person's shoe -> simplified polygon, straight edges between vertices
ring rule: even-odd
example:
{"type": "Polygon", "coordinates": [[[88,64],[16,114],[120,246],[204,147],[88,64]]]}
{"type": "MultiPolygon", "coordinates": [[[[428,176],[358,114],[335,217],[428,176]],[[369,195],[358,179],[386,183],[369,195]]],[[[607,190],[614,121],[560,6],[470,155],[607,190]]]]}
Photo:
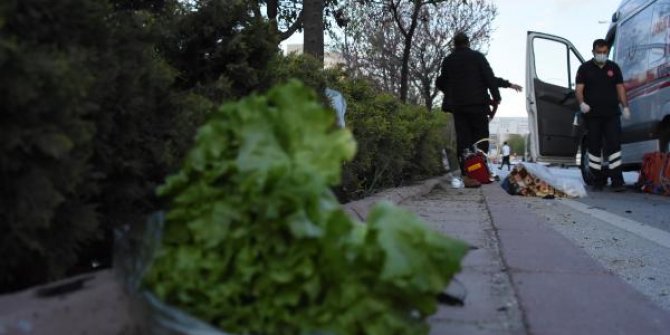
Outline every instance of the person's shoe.
{"type": "Polygon", "coordinates": [[[481,183],[478,181],[474,179],[467,176],[464,176],[463,179],[464,186],[467,188],[477,188],[481,186],[481,183]]]}
{"type": "Polygon", "coordinates": [[[620,184],[618,185],[612,185],[611,187],[611,191],[619,193],[621,192],[625,192],[627,190],[625,186],[626,185],[620,184]]]}

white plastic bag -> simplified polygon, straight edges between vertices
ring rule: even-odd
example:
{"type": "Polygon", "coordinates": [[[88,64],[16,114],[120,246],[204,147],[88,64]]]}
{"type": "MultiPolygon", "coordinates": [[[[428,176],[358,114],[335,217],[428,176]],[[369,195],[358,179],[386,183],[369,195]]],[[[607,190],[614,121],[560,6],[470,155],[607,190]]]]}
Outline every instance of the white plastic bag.
{"type": "Polygon", "coordinates": [[[122,282],[125,289],[131,298],[131,309],[135,312],[142,329],[141,333],[157,335],[231,335],[175,307],[163,302],[150,292],[142,287],[141,283],[143,277],[148,270],[162,238],[165,216],[163,212],[157,212],[150,216],[145,224],[133,227],[128,226],[115,231],[115,271],[117,276],[122,282]]]}
{"type": "Polygon", "coordinates": [[[526,169],[526,171],[535,177],[540,179],[556,189],[563,192],[570,197],[585,197],[587,194],[585,187],[580,181],[572,178],[556,176],[545,166],[540,164],[523,162],[516,165],[519,166],[519,165],[526,169]]]}
{"type": "Polygon", "coordinates": [[[329,88],[325,88],[325,94],[329,99],[331,103],[331,106],[335,109],[337,118],[337,123],[338,127],[343,128],[345,127],[345,117],[347,105],[346,106],[346,101],[343,96],[340,92],[329,88]]]}

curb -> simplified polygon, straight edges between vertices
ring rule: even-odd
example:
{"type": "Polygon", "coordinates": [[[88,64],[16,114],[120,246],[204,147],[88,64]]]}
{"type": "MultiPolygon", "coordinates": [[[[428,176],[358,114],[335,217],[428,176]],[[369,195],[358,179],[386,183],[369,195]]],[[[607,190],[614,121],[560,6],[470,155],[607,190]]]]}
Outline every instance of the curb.
{"type": "Polygon", "coordinates": [[[410,198],[424,195],[430,192],[441,182],[445,181],[448,175],[444,175],[426,180],[418,184],[404,187],[388,189],[363,199],[347,203],[343,205],[344,210],[352,217],[362,221],[365,221],[370,210],[375,204],[383,201],[387,201],[397,205],[410,198]]]}
{"type": "Polygon", "coordinates": [[[132,313],[127,307],[128,297],[118,281],[114,277],[113,270],[108,269],[100,271],[67,278],[57,281],[29,288],[22,291],[0,296],[0,334],[29,334],[33,335],[70,334],[98,334],[103,335],[126,334],[138,334],[132,313]],[[61,294],[51,297],[39,297],[36,293],[40,288],[66,285],[79,280],[83,283],[81,288],[71,292],[61,294]]]}

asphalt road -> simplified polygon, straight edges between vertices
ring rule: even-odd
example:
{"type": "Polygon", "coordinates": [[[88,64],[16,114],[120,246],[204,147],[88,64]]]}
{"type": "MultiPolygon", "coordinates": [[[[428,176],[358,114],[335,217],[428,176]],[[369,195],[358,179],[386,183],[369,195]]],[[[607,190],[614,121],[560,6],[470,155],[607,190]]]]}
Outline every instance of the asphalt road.
{"type": "MultiPolygon", "coordinates": [[[[655,228],[670,232],[670,197],[659,195],[643,193],[635,189],[633,185],[637,180],[638,174],[634,172],[627,172],[624,176],[628,188],[628,192],[618,193],[611,192],[606,189],[602,192],[593,192],[587,189],[588,196],[575,200],[586,205],[590,208],[602,210],[655,228]]],[[[582,181],[580,171],[576,168],[568,168],[550,167],[552,174],[562,177],[582,181]]],[[[502,170],[494,169],[502,178],[507,174],[506,168],[502,170]]]]}
{"type": "Polygon", "coordinates": [[[643,193],[637,191],[631,186],[629,191],[624,193],[602,192],[589,192],[587,197],[579,199],[578,201],[587,205],[592,208],[598,209],[624,217],[665,231],[670,232],[670,197],[643,193]]]}
{"type": "MultiPolygon", "coordinates": [[[[670,197],[643,193],[636,191],[633,186],[637,178],[637,173],[628,172],[624,177],[629,188],[628,192],[616,193],[610,191],[596,192],[587,191],[587,197],[570,200],[549,200],[519,197],[519,201],[525,202],[528,209],[548,222],[551,227],[566,237],[613,273],[618,275],[635,288],[665,309],[670,311],[670,197]]],[[[579,169],[551,167],[552,175],[582,181],[579,169]]],[[[498,170],[496,166],[493,170],[503,177],[508,173],[504,170],[498,170]]]]}

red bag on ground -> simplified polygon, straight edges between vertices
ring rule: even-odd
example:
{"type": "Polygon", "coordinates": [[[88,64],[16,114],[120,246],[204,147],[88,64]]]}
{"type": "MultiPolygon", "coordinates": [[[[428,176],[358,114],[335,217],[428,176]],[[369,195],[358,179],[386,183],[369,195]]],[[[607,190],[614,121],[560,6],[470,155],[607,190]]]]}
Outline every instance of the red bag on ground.
{"type": "Polygon", "coordinates": [[[478,152],[476,153],[470,154],[465,157],[464,167],[467,176],[478,181],[483,184],[487,184],[492,182],[491,175],[487,163],[486,158],[482,152],[478,152]]]}
{"type": "Polygon", "coordinates": [[[657,194],[670,195],[670,153],[652,152],[644,155],[642,165],[637,184],[643,192],[657,194]]]}

